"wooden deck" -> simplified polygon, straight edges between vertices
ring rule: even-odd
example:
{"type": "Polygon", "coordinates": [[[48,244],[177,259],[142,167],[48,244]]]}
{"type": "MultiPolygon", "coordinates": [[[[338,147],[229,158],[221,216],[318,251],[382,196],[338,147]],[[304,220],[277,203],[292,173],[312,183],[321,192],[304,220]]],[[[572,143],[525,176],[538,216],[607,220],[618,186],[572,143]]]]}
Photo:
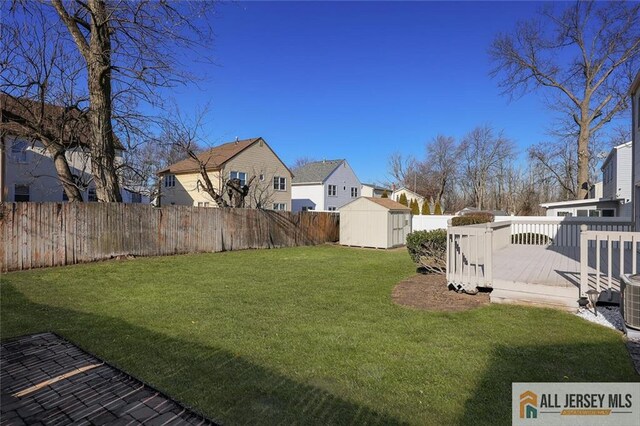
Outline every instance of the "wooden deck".
{"type": "MultiPolygon", "coordinates": [[[[492,288],[492,301],[497,302],[510,303],[513,299],[537,305],[549,305],[571,309],[576,308],[579,296],[580,280],[580,249],[576,247],[539,246],[511,244],[494,252],[494,258],[492,288]]],[[[614,250],[611,257],[611,278],[609,287],[609,272],[607,266],[609,262],[607,250],[603,248],[600,252],[601,273],[599,278],[601,294],[599,300],[603,302],[618,303],[620,286],[619,280],[621,259],[619,255],[612,255],[619,250],[614,250]]],[[[597,285],[596,274],[596,247],[589,247],[589,287],[595,290],[597,285]]],[[[622,260],[625,273],[630,273],[632,265],[632,251],[627,249],[622,260]]]]}

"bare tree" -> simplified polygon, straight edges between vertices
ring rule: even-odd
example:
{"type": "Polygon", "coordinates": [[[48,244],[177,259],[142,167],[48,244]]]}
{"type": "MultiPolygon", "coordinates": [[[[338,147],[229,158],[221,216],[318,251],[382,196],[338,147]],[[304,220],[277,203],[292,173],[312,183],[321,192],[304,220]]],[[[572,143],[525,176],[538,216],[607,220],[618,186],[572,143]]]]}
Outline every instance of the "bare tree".
{"type": "Polygon", "coordinates": [[[435,181],[436,189],[435,201],[441,204],[444,196],[447,191],[453,191],[454,186],[454,182],[458,174],[460,148],[456,141],[453,137],[441,135],[437,135],[432,141],[428,143],[426,148],[427,158],[425,162],[428,168],[430,177],[435,181]]]}
{"type": "Polygon", "coordinates": [[[591,2],[578,1],[558,12],[551,7],[542,8],[540,18],[519,23],[513,34],[502,34],[496,37],[490,49],[490,54],[495,64],[492,75],[501,77],[500,86],[504,89],[504,93],[519,94],[531,88],[538,89],[543,88],[552,94],[551,105],[572,122],[572,130],[570,134],[576,138],[577,144],[576,198],[587,198],[589,190],[589,144],[593,134],[598,132],[628,107],[628,95],[627,90],[640,61],[640,3],[614,2],[591,2]]]}
{"type": "MultiPolygon", "coordinates": [[[[15,2],[24,12],[11,14],[13,19],[39,11],[45,14],[52,25],[57,24],[66,31],[57,38],[63,45],[66,54],[73,55],[83,63],[83,78],[86,82],[88,101],[86,108],[91,136],[92,171],[99,201],[121,201],[116,154],[118,144],[114,131],[121,131],[127,141],[136,128],[146,118],[140,113],[139,105],[150,107],[162,106],[161,89],[191,82],[196,79],[181,65],[189,55],[193,56],[196,46],[205,46],[212,39],[207,19],[212,9],[212,2],[171,2],[146,0],[127,2],[112,2],[104,0],[48,0],[15,2]]],[[[40,36],[27,31],[21,36],[30,40],[40,36]]],[[[62,69],[67,65],[61,61],[57,66],[62,69]]],[[[203,54],[196,53],[201,59],[203,54]]]]}
{"type": "Polygon", "coordinates": [[[87,118],[80,108],[87,98],[79,87],[81,64],[64,50],[63,36],[55,25],[51,25],[41,10],[36,9],[25,19],[0,23],[0,36],[5,47],[0,53],[2,68],[0,75],[0,101],[2,108],[3,134],[13,133],[31,141],[32,145],[39,141],[53,161],[57,175],[69,202],[82,201],[81,191],[85,189],[88,182],[81,182],[85,164],[81,173],[73,173],[68,158],[78,151],[88,148],[89,130],[87,118]],[[25,34],[35,34],[30,39],[25,34]]]}
{"type": "Polygon", "coordinates": [[[485,125],[476,128],[463,137],[461,148],[461,154],[463,174],[462,179],[462,187],[467,191],[477,208],[482,209],[486,207],[488,190],[491,181],[495,179],[497,173],[504,162],[513,160],[515,156],[515,148],[513,142],[500,132],[496,133],[490,126],[485,125]]]}

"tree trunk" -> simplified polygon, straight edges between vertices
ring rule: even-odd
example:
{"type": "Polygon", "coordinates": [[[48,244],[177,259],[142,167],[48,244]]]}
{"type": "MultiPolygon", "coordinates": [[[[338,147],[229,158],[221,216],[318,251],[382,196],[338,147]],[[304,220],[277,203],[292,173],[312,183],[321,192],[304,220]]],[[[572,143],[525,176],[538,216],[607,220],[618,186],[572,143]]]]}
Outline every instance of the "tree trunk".
{"type": "Polygon", "coordinates": [[[583,122],[580,126],[580,130],[578,138],[578,150],[577,155],[578,159],[577,182],[577,199],[587,199],[589,195],[589,141],[590,133],[588,123],[583,122]]]}
{"type": "Polygon", "coordinates": [[[110,31],[106,6],[103,0],[89,0],[89,6],[92,12],[92,31],[89,45],[88,76],[88,83],[90,98],[90,112],[89,117],[91,124],[92,142],[91,140],[92,171],[95,181],[97,199],[102,202],[122,202],[115,161],[115,141],[111,119],[111,48],[110,31]]]}
{"type": "Polygon", "coordinates": [[[80,190],[77,186],[66,159],[64,151],[59,150],[53,153],[54,163],[57,173],[69,202],[82,202],[83,200],[80,190]]]}

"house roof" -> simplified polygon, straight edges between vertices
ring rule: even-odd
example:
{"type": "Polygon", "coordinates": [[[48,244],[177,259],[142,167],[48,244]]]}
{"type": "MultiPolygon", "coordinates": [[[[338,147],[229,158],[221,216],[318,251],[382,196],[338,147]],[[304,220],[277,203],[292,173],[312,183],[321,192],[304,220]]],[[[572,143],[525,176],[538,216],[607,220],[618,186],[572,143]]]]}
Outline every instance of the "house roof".
{"type": "MultiPolygon", "coordinates": [[[[90,146],[91,134],[90,127],[85,115],[77,108],[68,108],[47,103],[43,104],[39,102],[25,98],[17,98],[0,92],[0,129],[3,133],[31,139],[41,139],[43,135],[53,140],[62,140],[67,147],[84,146],[90,146]],[[37,123],[35,126],[28,123],[37,123]]],[[[125,148],[117,137],[115,137],[115,149],[125,150],[125,148]]]]}
{"type": "Polygon", "coordinates": [[[541,203],[540,206],[547,209],[551,208],[564,207],[579,206],[595,204],[604,203],[618,202],[623,199],[617,198],[612,199],[608,198],[591,198],[589,199],[573,200],[545,203],[541,203]]]}
{"type": "MultiPolygon", "coordinates": [[[[206,170],[211,171],[220,170],[224,164],[258,141],[263,139],[259,137],[234,141],[223,144],[203,152],[197,155],[198,160],[206,165],[206,170]]],[[[191,158],[187,158],[173,164],[158,172],[158,174],[170,173],[174,174],[199,172],[199,162],[191,158]]]]}
{"type": "Polygon", "coordinates": [[[308,163],[296,170],[296,174],[292,181],[292,184],[322,184],[345,160],[343,159],[336,160],[326,160],[308,163]]]}
{"type": "Polygon", "coordinates": [[[362,183],[363,186],[367,186],[372,188],[375,190],[385,190],[389,192],[392,192],[392,190],[388,188],[380,186],[375,184],[369,183],[362,183]]]}
{"type": "Polygon", "coordinates": [[[393,200],[389,198],[364,197],[362,197],[377,204],[386,208],[390,210],[396,210],[411,211],[410,208],[393,200]]]}

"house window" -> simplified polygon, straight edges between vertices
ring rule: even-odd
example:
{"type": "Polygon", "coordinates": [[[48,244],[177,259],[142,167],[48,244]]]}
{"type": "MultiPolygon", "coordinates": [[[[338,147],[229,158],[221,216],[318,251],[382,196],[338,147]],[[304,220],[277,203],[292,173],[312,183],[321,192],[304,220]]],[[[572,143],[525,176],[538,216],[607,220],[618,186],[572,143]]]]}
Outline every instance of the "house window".
{"type": "Polygon", "coordinates": [[[286,177],[276,177],[278,176],[274,177],[274,189],[280,191],[286,191],[286,177]]]}
{"type": "Polygon", "coordinates": [[[600,211],[596,210],[589,210],[589,217],[600,217],[600,211]]]}
{"type": "Polygon", "coordinates": [[[16,184],[14,188],[14,201],[17,202],[26,202],[30,201],[30,189],[29,185],[23,184],[16,184]]]}
{"type": "Polygon", "coordinates": [[[240,186],[244,186],[246,183],[246,178],[247,174],[244,172],[235,171],[231,171],[230,174],[230,179],[239,179],[240,181],[240,186]]]}
{"type": "Polygon", "coordinates": [[[584,209],[580,209],[576,211],[576,216],[581,217],[587,217],[588,215],[588,210],[584,209]]]}
{"type": "Polygon", "coordinates": [[[199,207],[209,207],[209,202],[198,202],[197,205],[199,207]]]}
{"type": "Polygon", "coordinates": [[[328,196],[337,196],[337,186],[335,185],[328,185],[328,196]]]}
{"type": "Polygon", "coordinates": [[[601,212],[601,216],[604,217],[615,217],[615,210],[613,209],[602,209],[601,212]]]}
{"type": "Polygon", "coordinates": [[[558,213],[557,211],[557,216],[560,217],[571,217],[573,213],[564,211],[559,211],[558,213]]]}
{"type": "Polygon", "coordinates": [[[336,211],[336,207],[330,206],[329,208],[328,206],[328,211],[336,211]]]}
{"type": "Polygon", "coordinates": [[[273,206],[273,210],[282,211],[286,211],[286,203],[274,203],[273,206]]]}
{"type": "Polygon", "coordinates": [[[358,188],[356,187],[351,187],[351,198],[357,198],[358,196],[358,188]]]}
{"type": "Polygon", "coordinates": [[[264,174],[260,174],[259,176],[259,180],[262,181],[266,180],[265,179],[265,178],[264,174]]]}
{"type": "Polygon", "coordinates": [[[96,202],[98,201],[95,188],[90,188],[88,191],[88,196],[87,200],[90,202],[96,202]]]}
{"type": "Polygon", "coordinates": [[[302,209],[303,213],[305,211],[313,211],[314,209],[314,207],[310,206],[303,206],[302,209]]]}
{"type": "Polygon", "coordinates": [[[14,162],[19,163],[27,163],[27,142],[20,140],[14,140],[11,147],[11,157],[14,162]]]}
{"type": "Polygon", "coordinates": [[[132,192],[131,195],[131,203],[142,203],[142,198],[141,194],[132,192]]]}
{"type": "Polygon", "coordinates": [[[175,175],[170,174],[166,174],[164,178],[164,187],[174,187],[175,185],[175,175]]]}

